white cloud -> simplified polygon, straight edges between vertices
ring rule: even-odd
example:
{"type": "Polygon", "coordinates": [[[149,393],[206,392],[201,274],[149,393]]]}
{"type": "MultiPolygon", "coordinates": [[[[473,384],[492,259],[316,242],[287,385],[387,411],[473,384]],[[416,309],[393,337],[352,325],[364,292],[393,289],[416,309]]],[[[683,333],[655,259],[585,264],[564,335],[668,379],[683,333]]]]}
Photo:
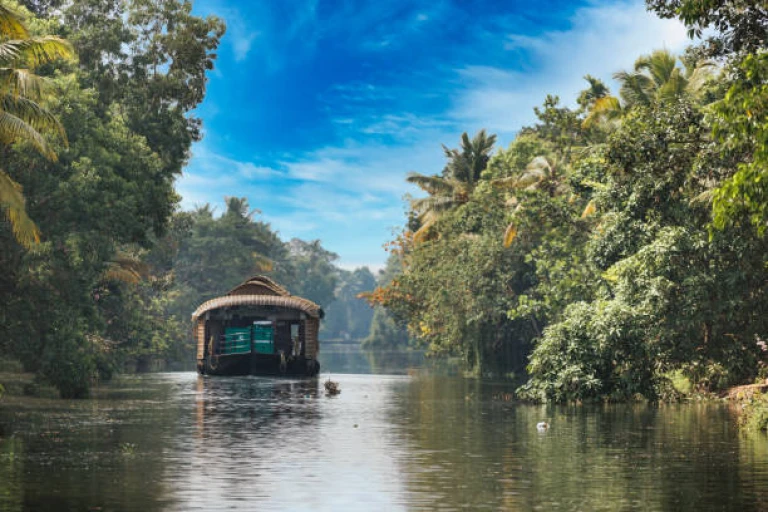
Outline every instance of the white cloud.
{"type": "Polygon", "coordinates": [[[676,20],[662,20],[647,12],[642,2],[608,5],[595,5],[579,9],[572,18],[570,29],[545,32],[537,36],[510,33],[500,43],[510,56],[510,67],[506,68],[468,65],[455,71],[466,86],[459,96],[451,115],[470,129],[483,127],[503,135],[508,139],[522,126],[534,122],[533,107],[541,104],[547,93],[559,95],[564,102],[572,104],[580,90],[585,87],[584,74],[590,74],[612,83],[611,77],[614,72],[631,67],[637,57],[660,47],[679,52],[688,42],[684,26],[676,20]],[[527,61],[534,64],[536,69],[523,72],[508,69],[520,67],[513,59],[519,59],[522,53],[527,61]]]}
{"type": "Polygon", "coordinates": [[[233,50],[236,61],[240,62],[246,60],[254,42],[260,34],[257,32],[247,32],[243,30],[233,30],[233,50]]]}
{"type": "Polygon", "coordinates": [[[231,178],[235,176],[248,179],[263,179],[278,176],[281,172],[269,167],[259,166],[251,162],[235,160],[212,151],[203,143],[195,146],[193,152],[193,158],[196,165],[201,170],[214,173],[231,178]]]}
{"type": "MultiPolygon", "coordinates": [[[[453,70],[460,87],[451,93],[453,99],[447,111],[426,117],[394,107],[394,99],[406,94],[410,97],[443,91],[437,83],[424,82],[424,90],[402,90],[403,85],[384,88],[361,82],[337,85],[329,92],[328,105],[334,107],[332,128],[344,142],[300,154],[283,155],[271,168],[231,158],[197,143],[190,167],[177,185],[185,207],[208,202],[220,205],[223,195],[247,196],[282,237],[320,238],[328,249],[341,254],[341,266],[349,269],[365,265],[378,270],[387,256],[380,246],[392,236],[392,229],[404,223],[403,194],[417,191],[403,180],[409,170],[428,174],[439,173],[445,163],[440,144],[456,147],[461,131],[473,132],[481,127],[500,134],[501,143],[507,143],[522,126],[535,122],[533,107],[541,104],[547,93],[556,94],[570,105],[585,86],[582,76],[588,73],[608,81],[615,71],[630,68],[636,58],[662,46],[677,52],[687,44],[684,26],[675,21],[658,19],[647,13],[641,1],[615,5],[595,4],[576,11],[567,30],[551,31],[535,36],[510,33],[487,41],[510,58],[507,65],[491,66],[470,62],[453,70]]],[[[306,18],[296,25],[306,24],[315,14],[310,0],[306,18]]],[[[241,50],[245,56],[252,47],[243,41],[241,50]]]]}

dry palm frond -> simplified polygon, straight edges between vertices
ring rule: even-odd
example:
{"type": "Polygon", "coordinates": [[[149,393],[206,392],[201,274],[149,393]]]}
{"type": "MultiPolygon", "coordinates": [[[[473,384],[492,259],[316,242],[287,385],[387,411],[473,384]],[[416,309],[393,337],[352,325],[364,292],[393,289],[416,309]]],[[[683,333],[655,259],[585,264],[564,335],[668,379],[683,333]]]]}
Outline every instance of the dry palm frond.
{"type": "Polygon", "coordinates": [[[584,219],[592,215],[596,212],[596,206],[594,200],[591,200],[586,206],[584,210],[581,215],[581,218],[584,219]]]}
{"type": "Polygon", "coordinates": [[[118,250],[109,262],[107,262],[107,267],[102,276],[103,280],[108,281],[117,281],[129,284],[138,284],[148,273],[148,265],[140,260],[139,257],[122,250],[118,250]]]}
{"type": "Polygon", "coordinates": [[[518,233],[518,229],[516,225],[511,222],[507,227],[504,234],[503,243],[504,247],[510,247],[511,245],[517,237],[518,233]]]}
{"type": "Polygon", "coordinates": [[[434,235],[433,228],[439,217],[438,215],[432,212],[428,212],[423,217],[421,226],[413,235],[413,244],[419,244],[432,239],[434,235]]]}
{"type": "Polygon", "coordinates": [[[0,171],[0,207],[9,221],[14,235],[16,239],[23,247],[28,248],[40,242],[40,234],[38,228],[26,213],[25,203],[25,199],[22,191],[22,187],[3,171],[0,171]]]}
{"type": "Polygon", "coordinates": [[[23,97],[33,99],[39,99],[43,94],[49,84],[48,80],[33,73],[26,69],[17,69],[4,67],[0,69],[0,91],[13,97],[23,97]]]}

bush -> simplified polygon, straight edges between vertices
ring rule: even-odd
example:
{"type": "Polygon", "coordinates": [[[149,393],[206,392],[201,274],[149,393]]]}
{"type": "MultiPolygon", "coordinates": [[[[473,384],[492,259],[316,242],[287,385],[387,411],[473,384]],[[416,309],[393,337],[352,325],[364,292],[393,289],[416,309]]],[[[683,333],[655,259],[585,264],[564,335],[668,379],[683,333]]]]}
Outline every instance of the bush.
{"type": "Polygon", "coordinates": [[[617,301],[598,301],[593,303],[577,303],[568,307],[562,321],[547,328],[532,355],[529,367],[531,378],[527,384],[518,390],[521,397],[529,400],[558,402],[608,400],[613,401],[630,400],[640,395],[648,399],[658,398],[659,379],[654,372],[654,359],[652,355],[652,346],[644,341],[648,320],[647,316],[617,301]]]}
{"type": "Polygon", "coordinates": [[[740,422],[743,428],[750,431],[763,431],[768,430],[768,394],[759,393],[755,393],[749,400],[744,403],[740,422]]]}

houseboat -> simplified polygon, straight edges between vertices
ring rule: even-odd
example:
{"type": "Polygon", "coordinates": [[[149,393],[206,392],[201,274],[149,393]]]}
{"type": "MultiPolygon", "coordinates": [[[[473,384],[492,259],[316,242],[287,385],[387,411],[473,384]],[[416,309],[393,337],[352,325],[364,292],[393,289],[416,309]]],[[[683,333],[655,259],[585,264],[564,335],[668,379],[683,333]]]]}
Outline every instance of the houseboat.
{"type": "Polygon", "coordinates": [[[197,367],[199,373],[214,375],[275,375],[314,376],[318,374],[320,366],[317,359],[319,349],[318,334],[320,322],[324,314],[320,306],[309,300],[291,295],[286,289],[265,276],[255,276],[236,287],[226,294],[203,303],[192,315],[194,334],[197,345],[197,367]]]}

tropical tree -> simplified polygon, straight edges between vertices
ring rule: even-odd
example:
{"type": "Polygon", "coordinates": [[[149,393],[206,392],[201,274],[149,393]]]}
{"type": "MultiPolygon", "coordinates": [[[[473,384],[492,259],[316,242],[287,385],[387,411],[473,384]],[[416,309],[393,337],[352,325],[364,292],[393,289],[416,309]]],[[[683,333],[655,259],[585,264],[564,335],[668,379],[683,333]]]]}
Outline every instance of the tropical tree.
{"type": "Polygon", "coordinates": [[[690,38],[700,38],[706,33],[708,37],[707,51],[712,57],[744,52],[749,53],[765,48],[768,37],[768,6],[765,2],[746,0],[646,0],[647,7],[663,18],[677,18],[686,25],[690,38]]]}
{"type": "Polygon", "coordinates": [[[426,176],[412,171],[405,180],[416,185],[429,194],[428,197],[411,200],[411,209],[416,213],[420,226],[415,233],[414,241],[418,242],[426,239],[431,228],[443,213],[469,201],[472,193],[488,163],[496,139],[496,135],[488,135],[485,130],[480,130],[471,140],[465,131],[461,137],[461,149],[450,149],[443,145],[444,152],[448,161],[441,175],[426,176]]]}
{"type": "MultiPolygon", "coordinates": [[[[41,132],[53,131],[66,142],[64,130],[53,114],[40,104],[46,89],[46,79],[35,74],[31,69],[60,58],[71,59],[74,54],[69,43],[55,36],[32,37],[18,14],[0,3],[0,143],[6,147],[15,142],[28,142],[47,159],[56,160],[56,154],[41,132]]],[[[16,240],[26,248],[39,241],[39,230],[27,213],[22,187],[5,172],[0,169],[0,206],[4,211],[16,240]]]]}
{"type": "Polygon", "coordinates": [[[582,125],[586,128],[615,121],[621,118],[627,109],[637,106],[648,107],[658,103],[678,99],[685,95],[699,100],[705,90],[705,85],[712,76],[712,63],[702,59],[694,52],[687,53],[679,59],[667,50],[659,50],[637,59],[633,71],[622,71],[615,73],[614,77],[621,85],[619,98],[610,94],[606,89],[598,88],[589,96],[585,97],[588,113],[582,125]]]}
{"type": "Polygon", "coordinates": [[[701,91],[703,86],[712,75],[710,62],[699,60],[693,57],[681,58],[682,67],[678,65],[678,60],[669,50],[656,50],[650,55],[640,57],[636,60],[633,71],[621,71],[614,74],[614,78],[621,83],[620,95],[627,109],[636,105],[649,106],[653,104],[678,98],[686,94],[696,97],[701,91]]]}
{"type": "MultiPolygon", "coordinates": [[[[565,175],[555,157],[537,156],[531,160],[523,171],[518,175],[502,179],[494,180],[494,185],[501,188],[519,191],[540,192],[551,198],[568,193],[569,188],[564,180],[565,175]]],[[[517,224],[513,221],[507,227],[504,234],[504,246],[509,247],[517,236],[518,232],[517,224]]],[[[523,205],[519,197],[515,195],[507,199],[507,204],[514,206],[515,215],[522,210],[523,205]]]]}

